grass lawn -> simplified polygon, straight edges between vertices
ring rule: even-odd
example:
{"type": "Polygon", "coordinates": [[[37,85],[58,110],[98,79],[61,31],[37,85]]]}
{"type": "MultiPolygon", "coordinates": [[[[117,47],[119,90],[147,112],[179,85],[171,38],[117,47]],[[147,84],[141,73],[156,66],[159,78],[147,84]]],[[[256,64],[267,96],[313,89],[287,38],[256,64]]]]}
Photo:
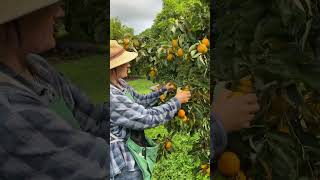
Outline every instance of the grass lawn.
{"type": "Polygon", "coordinates": [[[93,101],[93,102],[98,103],[105,102],[109,96],[109,85],[107,81],[109,75],[106,62],[107,62],[106,58],[101,55],[93,55],[85,57],[76,60],[69,60],[65,62],[61,62],[53,65],[68,78],[72,82],[86,93],[93,101]]]}

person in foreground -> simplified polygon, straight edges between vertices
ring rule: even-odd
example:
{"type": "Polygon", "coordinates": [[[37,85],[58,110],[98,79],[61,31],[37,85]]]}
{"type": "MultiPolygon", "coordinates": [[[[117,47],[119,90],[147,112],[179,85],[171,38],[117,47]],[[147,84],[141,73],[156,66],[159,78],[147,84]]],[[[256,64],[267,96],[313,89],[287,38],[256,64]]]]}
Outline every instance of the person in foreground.
{"type": "Polygon", "coordinates": [[[63,179],[74,180],[97,180],[109,178],[109,136],[108,131],[109,107],[107,103],[95,106],[90,101],[84,94],[67,80],[42,58],[37,54],[55,47],[55,40],[53,36],[56,19],[65,15],[58,0],[34,0],[30,1],[12,0],[2,0],[0,8],[0,163],[0,179],[19,180],[29,179],[36,180],[63,179]]]}
{"type": "Polygon", "coordinates": [[[120,180],[130,180],[151,179],[153,167],[156,159],[158,146],[148,138],[144,136],[143,130],[149,128],[155,127],[173,119],[182,104],[187,102],[191,96],[189,91],[178,92],[175,96],[167,102],[159,106],[153,106],[159,99],[160,95],[166,91],[174,91],[174,86],[169,83],[164,87],[157,91],[146,95],[139,95],[123,78],[128,77],[128,70],[130,66],[129,62],[135,59],[138,53],[125,51],[115,40],[110,40],[110,117],[111,121],[110,128],[110,137],[111,159],[110,163],[111,171],[111,179],[120,180]]]}

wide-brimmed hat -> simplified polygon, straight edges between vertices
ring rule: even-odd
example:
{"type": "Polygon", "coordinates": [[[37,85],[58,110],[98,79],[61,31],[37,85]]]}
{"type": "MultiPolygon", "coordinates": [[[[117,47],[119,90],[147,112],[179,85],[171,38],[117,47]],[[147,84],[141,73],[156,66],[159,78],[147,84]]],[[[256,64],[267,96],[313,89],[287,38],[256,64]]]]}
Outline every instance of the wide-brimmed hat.
{"type": "Polygon", "coordinates": [[[138,53],[134,52],[130,52],[125,50],[122,46],[120,46],[116,40],[110,40],[110,69],[112,69],[122,65],[131,61],[135,59],[138,55],[138,53]]]}
{"type": "Polygon", "coordinates": [[[60,0],[1,0],[0,11],[0,25],[18,18],[22,16],[30,13],[53,4],[59,1],[60,0]]]}

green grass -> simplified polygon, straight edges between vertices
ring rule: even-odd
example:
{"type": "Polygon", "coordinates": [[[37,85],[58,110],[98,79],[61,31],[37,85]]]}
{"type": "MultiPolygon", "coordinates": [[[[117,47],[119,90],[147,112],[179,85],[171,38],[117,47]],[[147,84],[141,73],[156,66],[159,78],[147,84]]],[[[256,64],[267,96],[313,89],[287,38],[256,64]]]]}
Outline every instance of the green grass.
{"type": "Polygon", "coordinates": [[[132,86],[135,90],[141,94],[146,94],[151,92],[151,91],[150,87],[154,85],[155,85],[152,81],[144,79],[140,79],[136,80],[128,81],[128,84],[132,86]]]}
{"type": "Polygon", "coordinates": [[[53,65],[68,78],[71,82],[77,86],[90,97],[93,102],[97,103],[106,102],[109,95],[109,85],[107,81],[109,74],[107,67],[107,61],[105,56],[99,55],[93,55],[85,57],[75,60],[69,60],[65,62],[61,62],[53,65]]]}

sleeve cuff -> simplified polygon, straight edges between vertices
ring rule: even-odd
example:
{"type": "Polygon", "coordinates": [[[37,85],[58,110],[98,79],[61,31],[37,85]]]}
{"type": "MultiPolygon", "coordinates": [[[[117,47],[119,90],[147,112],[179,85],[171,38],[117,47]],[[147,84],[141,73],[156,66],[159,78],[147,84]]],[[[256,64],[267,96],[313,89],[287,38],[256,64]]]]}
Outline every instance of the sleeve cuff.
{"type": "Polygon", "coordinates": [[[172,98],[172,99],[175,104],[178,110],[179,109],[181,108],[181,104],[177,98],[175,97],[172,98]]]}
{"type": "Polygon", "coordinates": [[[224,128],[221,121],[215,117],[213,113],[211,115],[211,119],[213,127],[213,146],[214,154],[219,154],[223,152],[227,145],[228,140],[227,135],[227,133],[224,128]]]}
{"type": "Polygon", "coordinates": [[[167,88],[166,87],[162,87],[158,92],[160,93],[158,94],[162,94],[167,91],[167,88]]]}

